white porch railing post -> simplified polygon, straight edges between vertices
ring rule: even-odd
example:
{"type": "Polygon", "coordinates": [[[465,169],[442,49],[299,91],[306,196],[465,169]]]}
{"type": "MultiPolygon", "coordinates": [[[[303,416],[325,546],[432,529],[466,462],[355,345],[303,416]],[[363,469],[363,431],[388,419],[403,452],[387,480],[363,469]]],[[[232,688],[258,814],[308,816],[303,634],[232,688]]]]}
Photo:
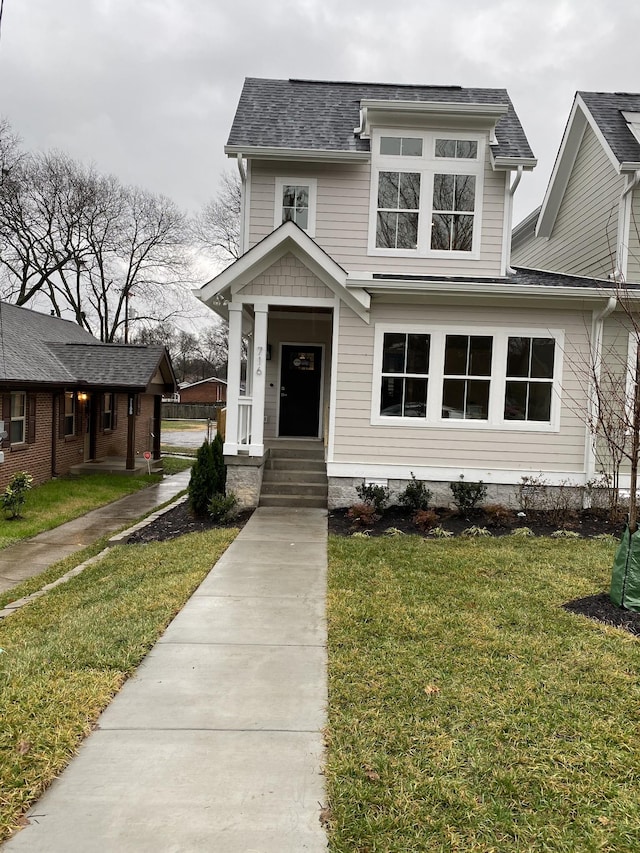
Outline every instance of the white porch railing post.
{"type": "Polygon", "coordinates": [[[228,353],[226,438],[223,449],[225,455],[237,455],[238,451],[239,404],[242,348],[242,316],[243,306],[239,303],[229,303],[228,308],[229,312],[228,353]]]}
{"type": "Polygon", "coordinates": [[[252,384],[251,433],[250,456],[261,456],[264,452],[264,414],[267,340],[268,304],[254,304],[254,336],[253,343],[252,384]]]}

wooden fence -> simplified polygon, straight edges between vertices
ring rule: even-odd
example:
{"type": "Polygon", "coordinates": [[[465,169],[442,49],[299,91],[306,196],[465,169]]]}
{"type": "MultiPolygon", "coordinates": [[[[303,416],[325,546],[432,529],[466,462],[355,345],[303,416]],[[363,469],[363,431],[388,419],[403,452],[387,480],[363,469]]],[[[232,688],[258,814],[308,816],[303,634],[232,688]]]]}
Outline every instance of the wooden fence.
{"type": "Polygon", "coordinates": [[[203,404],[175,403],[162,403],[162,419],[181,419],[188,420],[197,419],[208,420],[206,419],[216,420],[218,411],[227,404],[220,402],[219,403],[203,404]]]}

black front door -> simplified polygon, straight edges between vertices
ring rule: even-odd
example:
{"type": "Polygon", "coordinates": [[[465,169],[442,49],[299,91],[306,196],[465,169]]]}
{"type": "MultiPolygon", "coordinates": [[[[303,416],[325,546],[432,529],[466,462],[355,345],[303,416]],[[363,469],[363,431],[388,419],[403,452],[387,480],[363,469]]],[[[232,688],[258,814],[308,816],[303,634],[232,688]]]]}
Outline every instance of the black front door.
{"type": "Polygon", "coordinates": [[[283,345],[282,350],[280,389],[280,411],[279,436],[301,436],[318,437],[319,428],[321,380],[322,368],[322,348],[318,346],[305,346],[283,345]]]}

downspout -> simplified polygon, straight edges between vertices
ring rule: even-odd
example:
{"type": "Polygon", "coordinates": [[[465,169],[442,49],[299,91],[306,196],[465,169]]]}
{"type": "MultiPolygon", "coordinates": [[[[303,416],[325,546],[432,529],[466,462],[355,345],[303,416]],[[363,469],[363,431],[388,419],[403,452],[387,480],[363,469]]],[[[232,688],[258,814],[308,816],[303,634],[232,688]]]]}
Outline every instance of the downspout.
{"type": "Polygon", "coordinates": [[[515,270],[510,267],[511,249],[511,236],[512,224],[513,198],[523,175],[523,166],[519,165],[515,177],[511,185],[507,189],[507,194],[506,194],[508,210],[505,211],[505,221],[506,225],[504,239],[504,249],[505,253],[504,262],[504,266],[505,274],[514,274],[515,270]]]}
{"type": "Polygon", "coordinates": [[[594,478],[596,465],[595,450],[596,439],[592,429],[597,420],[598,408],[598,401],[594,383],[600,379],[602,352],[602,344],[604,320],[613,312],[617,304],[617,296],[613,295],[609,297],[605,306],[599,313],[593,313],[592,322],[590,360],[590,368],[593,372],[589,377],[588,417],[586,425],[585,460],[585,477],[587,482],[594,478]]]}
{"type": "Polygon", "coordinates": [[[620,197],[619,208],[618,235],[617,254],[615,263],[614,278],[615,282],[625,281],[627,276],[628,253],[629,237],[631,214],[631,193],[640,183],[640,170],[636,170],[632,177],[627,179],[627,184],[623,189],[620,197]]]}
{"type": "Polygon", "coordinates": [[[244,254],[245,250],[246,228],[246,222],[247,200],[246,196],[247,182],[247,176],[241,152],[238,153],[236,160],[241,182],[241,206],[240,217],[239,248],[240,255],[244,254]]]}

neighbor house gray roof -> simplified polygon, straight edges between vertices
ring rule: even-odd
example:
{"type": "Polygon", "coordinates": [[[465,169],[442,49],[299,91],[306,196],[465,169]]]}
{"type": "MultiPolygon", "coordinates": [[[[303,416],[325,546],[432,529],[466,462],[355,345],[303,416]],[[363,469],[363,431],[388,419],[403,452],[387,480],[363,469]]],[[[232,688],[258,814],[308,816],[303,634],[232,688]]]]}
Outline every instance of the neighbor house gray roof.
{"type": "Polygon", "coordinates": [[[227,144],[232,147],[254,147],[356,152],[369,152],[369,141],[353,133],[360,123],[360,105],[362,100],[378,100],[473,104],[499,104],[508,106],[508,111],[498,120],[496,128],[497,144],[491,146],[495,156],[523,159],[534,157],[506,89],[463,88],[456,86],[421,86],[413,85],[246,78],[227,144]]]}
{"type": "Polygon", "coordinates": [[[640,144],[630,130],[622,113],[627,112],[640,113],[640,94],[635,93],[607,93],[578,91],[578,94],[584,102],[615,156],[620,163],[627,162],[640,163],[640,144]]]}
{"type": "Polygon", "coordinates": [[[150,383],[166,353],[163,346],[147,346],[108,344],[102,343],[73,322],[43,314],[3,302],[0,306],[0,382],[23,383],[27,385],[52,385],[70,387],[81,385],[119,389],[142,390],[150,383]]]}

